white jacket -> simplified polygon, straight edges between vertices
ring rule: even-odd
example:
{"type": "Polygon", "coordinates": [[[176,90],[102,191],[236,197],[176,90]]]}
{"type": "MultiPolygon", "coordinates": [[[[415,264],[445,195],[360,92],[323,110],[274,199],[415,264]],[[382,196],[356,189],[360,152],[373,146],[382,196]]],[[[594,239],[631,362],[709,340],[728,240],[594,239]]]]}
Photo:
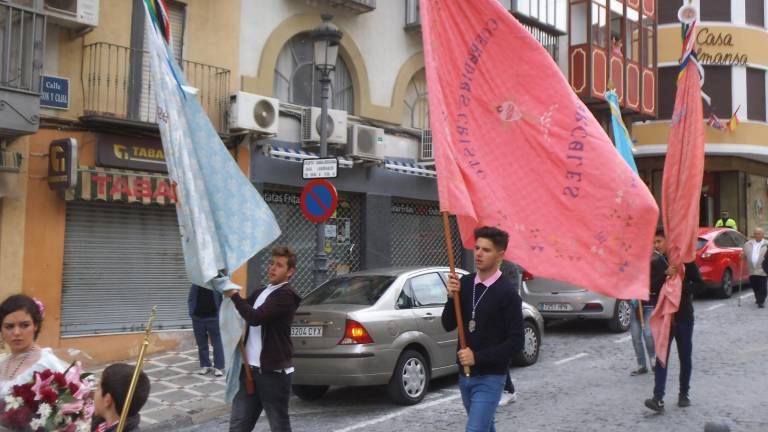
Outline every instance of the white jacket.
{"type": "Polygon", "coordinates": [[[749,267],[749,275],[762,276],[766,276],[766,273],[763,271],[762,266],[763,260],[765,259],[766,251],[768,251],[768,240],[764,240],[760,250],[759,257],[756,264],[752,259],[752,255],[753,249],[757,243],[753,238],[745,243],[743,248],[744,254],[744,258],[747,262],[749,267]]]}

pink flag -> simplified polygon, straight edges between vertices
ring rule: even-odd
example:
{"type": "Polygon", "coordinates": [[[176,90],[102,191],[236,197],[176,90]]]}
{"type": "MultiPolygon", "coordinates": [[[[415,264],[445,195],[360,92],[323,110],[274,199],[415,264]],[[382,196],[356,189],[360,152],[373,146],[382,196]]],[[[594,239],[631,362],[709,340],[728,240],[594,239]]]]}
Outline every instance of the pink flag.
{"type": "Polygon", "coordinates": [[[560,279],[613,297],[648,299],[649,267],[653,238],[659,211],[646,186],[621,158],[606,133],[575,93],[543,46],[496,0],[422,0],[420,4],[432,127],[441,210],[456,214],[464,247],[473,248],[473,228],[483,225],[499,226],[511,235],[505,257],[539,276],[560,279]]]}
{"type": "MultiPolygon", "coordinates": [[[[703,178],[705,149],[703,111],[700,70],[695,57],[695,21],[686,28],[680,72],[678,76],[676,97],[662,181],[662,214],[668,250],[667,254],[670,266],[682,267],[683,263],[692,262],[695,257],[695,247],[699,225],[699,211],[701,187],[703,178]]],[[[665,366],[668,353],[670,331],[674,313],[678,311],[682,289],[683,271],[674,277],[668,277],[660,292],[656,307],[650,319],[650,324],[655,343],[657,357],[665,366]]]]}

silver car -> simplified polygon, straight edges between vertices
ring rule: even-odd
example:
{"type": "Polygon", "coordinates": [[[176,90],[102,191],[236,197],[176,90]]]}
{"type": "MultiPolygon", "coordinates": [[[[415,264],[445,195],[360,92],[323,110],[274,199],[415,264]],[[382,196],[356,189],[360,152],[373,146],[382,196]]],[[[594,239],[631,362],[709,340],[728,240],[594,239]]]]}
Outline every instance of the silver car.
{"type": "Polygon", "coordinates": [[[620,300],[592,292],[585,289],[568,283],[553,279],[535,277],[527,272],[523,272],[521,294],[523,300],[536,308],[546,320],[555,319],[572,318],[605,320],[609,330],[618,333],[625,332],[629,329],[631,313],[630,303],[626,300],[620,300]]]}
{"type": "MultiPolygon", "coordinates": [[[[394,402],[406,405],[418,403],[426,394],[430,379],[457,373],[456,358],[457,332],[445,332],[441,323],[441,317],[446,298],[447,267],[422,267],[418,268],[398,268],[364,271],[337,277],[328,281],[306,297],[296,312],[291,332],[294,344],[294,362],[293,391],[300,398],[310,400],[322,397],[330,386],[357,386],[386,385],[390,397],[394,402]]],[[[543,319],[534,308],[524,303],[523,312],[525,323],[525,349],[513,361],[519,365],[529,365],[537,362],[543,329],[543,319]]],[[[462,275],[468,273],[462,270],[456,271],[462,275]]]]}

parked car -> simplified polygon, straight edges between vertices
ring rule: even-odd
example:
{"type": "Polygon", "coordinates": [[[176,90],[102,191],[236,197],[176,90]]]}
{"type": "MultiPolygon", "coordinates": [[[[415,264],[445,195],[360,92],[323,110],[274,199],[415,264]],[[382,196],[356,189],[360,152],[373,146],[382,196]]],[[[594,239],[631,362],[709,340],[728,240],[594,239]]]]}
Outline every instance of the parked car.
{"type": "MultiPolygon", "coordinates": [[[[431,379],[457,373],[456,360],[457,332],[445,332],[440,319],[446,300],[446,283],[449,269],[445,267],[422,267],[418,268],[394,268],[357,272],[331,279],[306,296],[296,313],[291,333],[293,339],[295,372],[292,379],[294,394],[303,399],[310,400],[322,397],[330,386],[355,386],[386,385],[390,398],[397,403],[407,405],[418,403],[425,397],[431,379]]],[[[529,305],[523,304],[525,348],[513,361],[518,365],[531,365],[538,359],[544,322],[539,313],[529,305]]],[[[468,272],[461,270],[456,271],[462,275],[468,272]]]]}
{"type": "Polygon", "coordinates": [[[728,298],[733,294],[734,286],[740,282],[748,282],[749,271],[746,257],[742,257],[742,248],[747,238],[738,231],[727,228],[716,228],[704,227],[699,229],[695,261],[699,268],[702,277],[708,289],[713,290],[720,298],[728,298]]]}
{"type": "Polygon", "coordinates": [[[554,279],[535,277],[528,272],[524,271],[522,277],[521,291],[523,300],[537,309],[545,320],[575,318],[605,320],[610,331],[620,333],[629,330],[631,309],[628,300],[618,300],[614,298],[592,292],[580,287],[554,279]]]}

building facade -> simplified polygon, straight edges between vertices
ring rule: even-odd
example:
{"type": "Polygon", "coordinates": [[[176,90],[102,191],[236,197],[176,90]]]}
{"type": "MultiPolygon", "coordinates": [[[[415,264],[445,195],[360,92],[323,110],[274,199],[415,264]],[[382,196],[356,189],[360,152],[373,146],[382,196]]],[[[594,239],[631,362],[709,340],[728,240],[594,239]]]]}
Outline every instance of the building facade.
{"type": "MultiPolygon", "coordinates": [[[[713,226],[722,210],[727,210],[737,222],[740,231],[750,234],[755,227],[768,227],[764,204],[768,201],[768,127],[766,115],[768,52],[765,48],[768,38],[766,27],[768,20],[768,6],[764,0],[694,0],[700,12],[700,22],[696,37],[698,58],[704,66],[705,75],[704,92],[711,97],[712,103],[704,108],[706,122],[713,115],[722,121],[725,128],[719,130],[710,126],[706,127],[705,139],[706,145],[705,172],[701,195],[700,226],[713,226]],[[731,131],[727,126],[732,116],[738,117],[738,125],[731,131]]],[[[670,119],[674,105],[676,74],[681,45],[677,12],[683,1],[659,1],[659,101],[658,120],[633,124],[633,134],[636,142],[638,170],[661,204],[661,181],[670,119]]]]}

